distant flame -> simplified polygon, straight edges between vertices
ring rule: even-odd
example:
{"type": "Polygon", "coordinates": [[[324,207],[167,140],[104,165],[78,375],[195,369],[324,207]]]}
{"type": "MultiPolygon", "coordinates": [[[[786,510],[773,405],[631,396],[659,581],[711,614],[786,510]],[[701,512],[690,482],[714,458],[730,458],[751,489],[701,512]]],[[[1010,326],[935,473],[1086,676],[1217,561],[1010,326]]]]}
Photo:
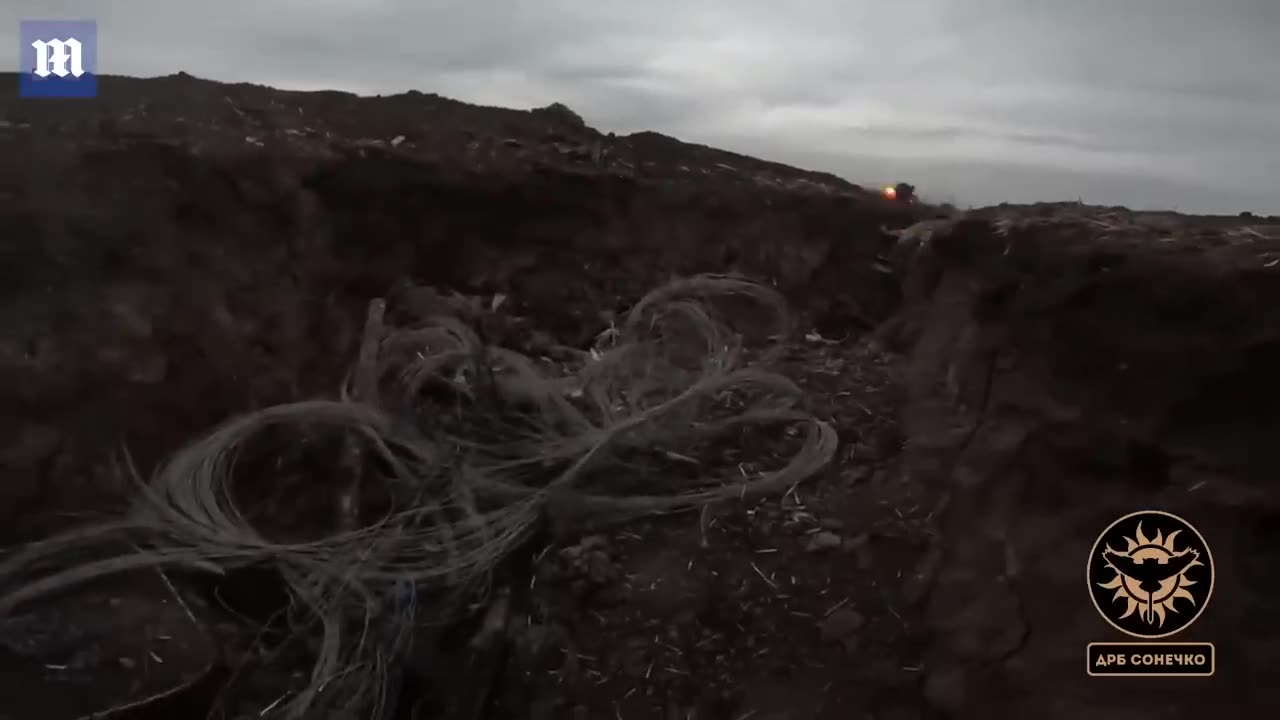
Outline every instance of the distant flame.
{"type": "Polygon", "coordinates": [[[897,190],[893,187],[886,187],[882,189],[882,194],[885,199],[891,200],[895,200],[897,197],[897,190]]]}

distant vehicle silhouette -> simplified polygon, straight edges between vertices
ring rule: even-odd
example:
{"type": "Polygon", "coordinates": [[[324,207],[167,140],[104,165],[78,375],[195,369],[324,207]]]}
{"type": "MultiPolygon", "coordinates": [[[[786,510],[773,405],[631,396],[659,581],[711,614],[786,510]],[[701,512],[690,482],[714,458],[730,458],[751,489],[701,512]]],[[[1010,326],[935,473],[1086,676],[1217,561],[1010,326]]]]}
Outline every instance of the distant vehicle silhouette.
{"type": "Polygon", "coordinates": [[[898,183],[897,185],[891,186],[887,186],[881,190],[882,197],[889,200],[906,204],[912,204],[915,200],[915,187],[907,183],[898,183]]]}

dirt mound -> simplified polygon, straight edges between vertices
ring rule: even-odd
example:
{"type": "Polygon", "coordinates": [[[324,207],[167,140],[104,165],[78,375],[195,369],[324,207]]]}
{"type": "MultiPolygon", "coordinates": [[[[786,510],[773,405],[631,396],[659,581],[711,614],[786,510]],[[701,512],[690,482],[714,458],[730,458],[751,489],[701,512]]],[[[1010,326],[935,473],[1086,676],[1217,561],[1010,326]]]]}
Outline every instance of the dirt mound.
{"type": "Polygon", "coordinates": [[[0,106],[0,219],[10,231],[3,252],[4,295],[1,355],[5,465],[12,474],[0,504],[19,515],[54,500],[79,504],[80,495],[109,483],[88,461],[126,442],[144,468],[185,438],[236,411],[334,391],[354,349],[365,303],[408,280],[478,294],[501,293],[555,336],[578,345],[608,324],[602,313],[616,312],[673,275],[737,270],[771,281],[825,328],[874,323],[893,311],[897,284],[873,267],[885,240],[879,228],[909,225],[922,210],[894,206],[832,177],[691,146],[650,134],[615,139],[618,151],[595,163],[590,149],[602,136],[554,111],[521,112],[477,107],[418,93],[365,99],[342,93],[294,93],[247,85],[225,85],[179,75],[149,80],[102,78],[100,99],[83,103],[27,103],[11,99],[0,106]]]}
{"type": "Polygon", "coordinates": [[[1280,386],[1274,378],[1280,327],[1271,309],[1280,301],[1280,227],[1170,221],[1168,217],[1089,208],[1058,206],[986,211],[908,241],[907,306],[888,332],[911,345],[905,425],[909,462],[918,477],[950,493],[928,618],[937,635],[927,660],[933,669],[925,686],[960,717],[1194,717],[1220,709],[1273,708],[1278,625],[1268,616],[1280,584],[1276,538],[1280,507],[1276,459],[1268,449],[1280,430],[1280,386]],[[1217,674],[1211,679],[1126,681],[1089,678],[1082,667],[1086,643],[1121,640],[1083,596],[1084,559],[1101,531],[1122,514],[1152,508],[1173,512],[1191,521],[1210,542],[1216,564],[1212,606],[1183,639],[1217,644],[1217,674]]]}
{"type": "MultiPolygon", "coordinates": [[[[462,662],[471,623],[420,647],[390,701],[402,714],[415,705],[465,718],[476,701],[517,717],[623,707],[630,715],[657,708],[737,716],[754,708],[808,702],[816,715],[919,703],[902,689],[916,657],[891,598],[878,587],[918,545],[907,494],[888,475],[866,483],[894,448],[889,365],[853,338],[893,313],[901,289],[876,258],[893,240],[880,229],[907,226],[929,210],[888,203],[841,180],[648,134],[606,138],[555,106],[527,113],[481,108],[417,93],[379,99],[218,84],[179,75],[151,80],[103,78],[95,102],[0,104],[0,219],[7,229],[0,351],[6,527],[12,539],[36,537],[70,522],[62,510],[104,514],[128,495],[121,450],[144,476],[164,458],[234,415],[286,402],[334,396],[354,360],[369,299],[402,296],[415,283],[459,292],[516,320],[510,340],[535,356],[585,348],[653,286],[702,271],[746,273],[783,292],[811,335],[785,361],[802,387],[821,390],[814,407],[837,428],[844,448],[823,490],[714,506],[693,521],[696,555],[686,558],[688,525],[634,527],[562,569],[544,547],[518,559],[502,579],[538,572],[537,592],[512,592],[510,660],[462,662]],[[788,677],[799,666],[822,670],[805,681],[838,688],[847,654],[869,658],[859,688],[797,695],[788,677]],[[627,576],[665,577],[702,567],[703,581],[673,593],[627,576]],[[603,664],[650,633],[662,621],[679,635],[635,650],[621,666],[603,664]],[[823,641],[818,622],[833,608],[864,619],[823,641]],[[864,509],[900,495],[908,512],[890,522],[864,509]],[[793,648],[778,626],[813,640],[793,648]],[[857,573],[842,570],[841,558],[857,556],[857,573]],[[863,640],[855,652],[847,634],[859,630],[863,640]]],[[[173,589],[149,577],[145,603],[184,605],[221,647],[218,663],[158,713],[204,712],[212,703],[270,715],[292,704],[296,671],[310,669],[307,646],[272,649],[288,671],[274,675],[245,669],[262,649],[254,638],[280,635],[278,580],[255,570],[214,584],[175,575],[173,589]],[[237,688],[230,706],[221,685],[237,688]]],[[[38,708],[41,694],[74,693],[81,711],[128,704],[99,665],[149,678],[187,628],[151,628],[146,643],[110,643],[111,631],[100,632],[94,663],[60,656],[70,638],[31,650],[20,624],[5,624],[5,660],[45,683],[23,683],[38,708]]],[[[85,596],[96,607],[115,607],[131,596],[95,586],[85,596]]],[[[68,629],[101,622],[72,608],[56,613],[68,629]]],[[[737,453],[736,473],[759,473],[749,453],[737,453]]],[[[128,682],[134,700],[161,689],[128,682]]],[[[327,510],[298,501],[298,512],[327,510]]]]}

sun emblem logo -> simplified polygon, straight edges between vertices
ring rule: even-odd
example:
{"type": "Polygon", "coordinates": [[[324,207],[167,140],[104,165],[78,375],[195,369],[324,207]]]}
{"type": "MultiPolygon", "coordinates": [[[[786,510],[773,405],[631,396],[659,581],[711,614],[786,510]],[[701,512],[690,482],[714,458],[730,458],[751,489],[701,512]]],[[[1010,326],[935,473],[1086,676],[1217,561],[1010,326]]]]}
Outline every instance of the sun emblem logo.
{"type": "Polygon", "coordinates": [[[1127,516],[1113,523],[1098,539],[1091,554],[1089,569],[1090,591],[1097,609],[1114,626],[1131,635],[1147,638],[1164,637],[1186,628],[1202,612],[1212,590],[1212,562],[1207,545],[1197,531],[1181,518],[1157,511],[1145,511],[1127,516]]]}
{"type": "Polygon", "coordinates": [[[1117,574],[1110,582],[1099,584],[1102,588],[1116,590],[1113,600],[1126,601],[1126,607],[1120,619],[1127,618],[1137,611],[1145,622],[1163,627],[1168,613],[1176,612],[1175,600],[1184,599],[1195,605],[1195,598],[1186,588],[1197,583],[1184,577],[1186,570],[1195,565],[1201,565],[1198,553],[1191,547],[1178,551],[1174,541],[1181,530],[1174,530],[1164,539],[1159,531],[1153,539],[1146,538],[1139,522],[1134,538],[1125,538],[1128,548],[1122,553],[1107,546],[1102,552],[1107,561],[1107,566],[1117,574]]]}

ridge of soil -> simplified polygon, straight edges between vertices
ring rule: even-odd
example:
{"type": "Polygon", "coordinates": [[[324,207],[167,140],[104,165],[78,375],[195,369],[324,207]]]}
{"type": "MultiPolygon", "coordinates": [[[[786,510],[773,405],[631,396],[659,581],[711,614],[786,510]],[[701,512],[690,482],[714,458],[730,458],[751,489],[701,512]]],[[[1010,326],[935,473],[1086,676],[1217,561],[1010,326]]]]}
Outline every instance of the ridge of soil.
{"type": "MultiPolygon", "coordinates": [[[[1065,205],[990,208],[942,221],[924,242],[896,239],[890,232],[938,215],[931,207],[898,205],[843,180],[645,133],[605,137],[562,106],[526,112],[480,107],[420,93],[374,98],[217,83],[180,75],[145,80],[102,77],[98,100],[63,104],[0,100],[0,219],[9,240],[0,251],[0,463],[5,471],[0,508],[14,542],[67,523],[64,512],[108,509],[123,489],[110,459],[124,444],[141,471],[231,414],[336,391],[355,354],[365,304],[412,281],[506,302],[536,326],[540,341],[581,346],[645,291],[674,275],[736,270],[778,287],[806,328],[785,365],[841,434],[840,459],[820,478],[763,504],[721,503],[697,517],[662,518],[593,537],[551,536],[530,551],[501,656],[466,665],[454,647],[424,648],[404,680],[397,717],[696,718],[1192,718],[1214,709],[1273,710],[1279,625],[1267,615],[1279,589],[1275,461],[1267,446],[1280,428],[1280,389],[1270,372],[1280,344],[1280,245],[1274,229],[1225,218],[1202,219],[1065,205]],[[1195,681],[1094,679],[1081,666],[1086,642],[1117,639],[1089,602],[1081,577],[1089,544],[1113,517],[1151,506],[1188,516],[1213,546],[1220,584],[1192,639],[1218,643],[1218,675],[1195,681]]],[[[45,696],[80,697],[85,714],[154,692],[154,684],[203,677],[180,696],[117,717],[193,715],[207,711],[228,658],[188,649],[179,663],[163,643],[235,648],[217,604],[151,583],[149,601],[209,622],[199,630],[121,623],[131,642],[111,638],[111,611],[137,590],[91,588],[73,607],[95,607],[61,625],[96,628],[89,660],[68,660],[66,637],[33,647],[31,625],[0,619],[0,665],[21,669],[26,700],[0,701],[0,717],[53,719],[45,696]]],[[[261,676],[245,695],[270,698],[288,680],[261,676]]]]}
{"type": "Polygon", "coordinates": [[[884,332],[910,349],[905,369],[909,391],[902,417],[912,475],[951,497],[939,531],[945,540],[926,615],[931,632],[926,689],[956,717],[1195,717],[1227,707],[1242,711],[1274,709],[1278,624],[1267,616],[1280,587],[1275,457],[1268,450],[1279,429],[1280,390],[1267,366],[1280,338],[1280,324],[1267,309],[1280,300],[1280,226],[1184,222],[1147,214],[1060,207],[1030,213],[980,212],[936,234],[907,262],[905,309],[884,332]],[[1083,568],[1093,542],[1112,520],[1145,508],[1170,511],[1190,521],[1213,547],[1213,603],[1179,640],[1214,643],[1219,660],[1212,678],[1091,678],[1081,666],[1088,642],[1132,640],[1109,627],[1084,595],[1083,568]]]}

